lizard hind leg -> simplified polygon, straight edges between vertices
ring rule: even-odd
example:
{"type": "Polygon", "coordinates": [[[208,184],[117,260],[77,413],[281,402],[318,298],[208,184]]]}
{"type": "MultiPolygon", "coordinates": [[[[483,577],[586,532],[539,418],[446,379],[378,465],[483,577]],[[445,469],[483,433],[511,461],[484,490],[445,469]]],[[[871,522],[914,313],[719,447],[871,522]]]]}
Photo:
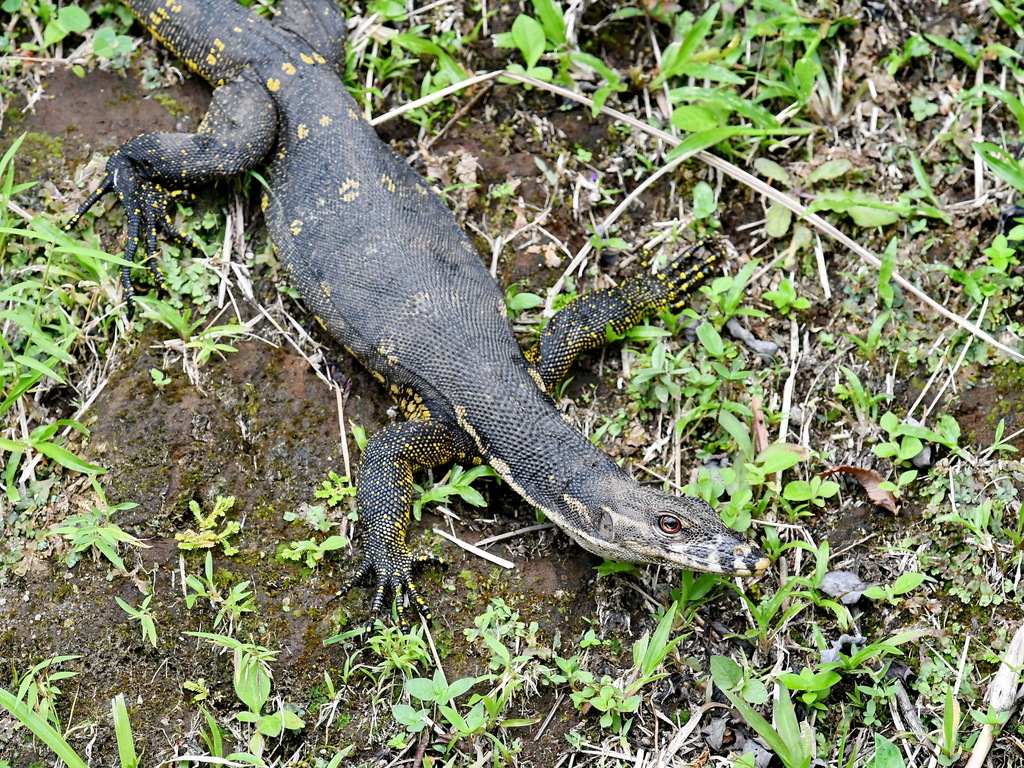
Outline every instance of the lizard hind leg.
{"type": "Polygon", "coordinates": [[[644,262],[640,271],[615,287],[587,293],[569,303],[552,317],[536,345],[526,352],[527,359],[535,366],[546,391],[550,393],[565,378],[572,363],[580,353],[605,345],[609,326],[614,333],[621,334],[644,319],[664,309],[678,310],[696,285],[708,274],[709,267],[723,256],[721,248],[705,240],[699,240],[672,260],[662,272],[651,275],[648,262],[644,262]]]}

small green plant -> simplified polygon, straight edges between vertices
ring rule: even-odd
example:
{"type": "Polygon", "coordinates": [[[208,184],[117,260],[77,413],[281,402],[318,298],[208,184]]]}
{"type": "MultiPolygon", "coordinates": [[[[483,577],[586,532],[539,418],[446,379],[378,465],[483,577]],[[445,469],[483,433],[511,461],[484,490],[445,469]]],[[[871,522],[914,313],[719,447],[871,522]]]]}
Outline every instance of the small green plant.
{"type": "Polygon", "coordinates": [[[486,501],[479,491],[472,487],[472,483],[481,477],[497,477],[496,473],[489,467],[485,465],[480,465],[467,470],[455,464],[445,479],[428,489],[418,485],[414,486],[417,496],[413,501],[412,514],[416,520],[421,520],[422,510],[427,504],[446,503],[450,498],[457,497],[471,506],[481,507],[486,506],[486,501]]]}
{"type": "Polygon", "coordinates": [[[304,562],[306,567],[311,569],[316,567],[323,559],[327,552],[344,548],[349,545],[349,540],[343,536],[333,535],[320,542],[311,539],[307,540],[282,543],[278,545],[276,556],[279,560],[294,562],[304,562]]]}
{"type": "Polygon", "coordinates": [[[845,366],[838,366],[846,379],[847,384],[837,383],[833,388],[833,392],[841,399],[851,402],[857,423],[862,424],[874,423],[878,418],[878,405],[892,397],[886,393],[872,395],[862,384],[858,376],[850,369],[845,366]]]}
{"type": "Polygon", "coordinates": [[[805,514],[813,514],[814,508],[821,508],[825,506],[827,500],[835,496],[839,491],[839,484],[830,480],[824,480],[817,476],[812,476],[808,481],[800,480],[794,480],[787,483],[782,490],[782,496],[785,501],[794,503],[789,508],[789,515],[792,521],[805,514]]]}
{"type": "Polygon", "coordinates": [[[600,680],[581,666],[581,657],[577,655],[569,659],[556,656],[555,661],[562,675],[575,690],[569,695],[578,709],[594,708],[602,713],[599,721],[602,727],[610,729],[613,733],[620,734],[628,732],[632,720],[624,717],[636,712],[642,700],[639,692],[650,683],[668,675],[663,669],[663,662],[682,640],[683,636],[669,639],[678,609],[678,604],[674,603],[659,621],[658,625],[652,634],[644,634],[632,647],[633,669],[624,682],[618,682],[605,674],[600,680]]]}
{"type": "MultiPolygon", "coordinates": [[[[357,491],[355,484],[347,475],[341,476],[329,470],[329,479],[322,482],[322,486],[314,494],[316,498],[324,499],[328,507],[334,507],[349,499],[355,498],[357,491]]],[[[321,530],[327,529],[317,528],[321,530]]]]}
{"type": "Polygon", "coordinates": [[[566,41],[566,27],[562,10],[557,0],[532,0],[536,18],[521,13],[514,21],[510,32],[494,35],[494,44],[500,48],[515,48],[519,50],[527,67],[514,63],[507,66],[508,70],[525,74],[545,82],[552,82],[555,78],[555,74],[549,66],[538,66],[540,58],[548,51],[555,52],[559,65],[559,80],[565,80],[564,69],[568,63],[568,58],[563,55],[566,41]]]}
{"type": "Polygon", "coordinates": [[[126,532],[110,520],[111,513],[134,508],[138,505],[134,503],[124,503],[110,507],[99,508],[93,507],[89,512],[70,517],[51,528],[49,536],[59,536],[71,544],[71,550],[65,557],[66,564],[70,567],[77,563],[82,552],[94,551],[100,555],[121,572],[127,573],[128,569],[117,551],[119,543],[127,543],[135,547],[148,548],[146,544],[126,532]]]}
{"type": "MultiPolygon", "coordinates": [[[[842,333],[841,335],[856,345],[867,359],[873,359],[883,340],[882,332],[892,317],[892,310],[885,310],[880,312],[869,328],[863,339],[853,334],[842,333]]],[[[880,276],[879,289],[883,292],[883,286],[888,284],[880,276]]]]}
{"type": "Polygon", "coordinates": [[[213,644],[232,651],[233,659],[233,670],[232,681],[236,695],[249,710],[237,714],[236,718],[241,722],[252,723],[255,730],[248,743],[249,752],[259,758],[264,753],[267,738],[279,738],[288,730],[298,730],[304,727],[304,722],[296,713],[282,706],[278,712],[264,714],[263,709],[269,699],[273,676],[270,664],[280,652],[251,643],[242,642],[227,636],[202,632],[187,632],[192,636],[207,640],[213,644]]]}
{"type": "Polygon", "coordinates": [[[899,597],[918,588],[927,578],[925,574],[914,572],[901,574],[892,585],[873,586],[864,591],[863,595],[869,599],[876,600],[883,600],[892,605],[897,604],[899,597]]]}
{"type": "Polygon", "coordinates": [[[201,549],[211,549],[220,545],[225,556],[232,556],[238,553],[238,549],[227,541],[241,530],[240,522],[225,519],[223,528],[216,530],[221,518],[225,516],[235,505],[235,497],[217,497],[215,500],[213,509],[208,514],[204,515],[198,502],[194,500],[189,501],[189,508],[198,524],[198,532],[188,528],[184,533],[175,534],[175,538],[179,543],[179,548],[186,551],[201,549]]]}
{"type": "Polygon", "coordinates": [[[740,590],[740,596],[748,606],[755,625],[746,632],[746,637],[762,649],[768,648],[774,635],[789,623],[791,619],[806,609],[808,604],[793,597],[798,585],[794,579],[782,585],[779,590],[772,594],[765,594],[758,602],[740,590]]]}
{"type": "Polygon", "coordinates": [[[330,531],[332,523],[324,507],[322,506],[314,506],[302,503],[296,511],[286,511],[283,515],[283,519],[288,522],[293,522],[302,521],[309,529],[322,533],[326,533],[330,531]]]}
{"type": "Polygon", "coordinates": [[[841,674],[832,670],[816,671],[810,667],[806,667],[798,673],[784,673],[779,676],[779,682],[792,692],[799,693],[799,699],[809,708],[825,710],[824,701],[828,696],[833,688],[841,679],[841,674]]]}
{"type": "Polygon", "coordinates": [[[153,384],[158,390],[164,389],[167,385],[171,383],[172,379],[168,377],[158,368],[151,368],[150,373],[153,384]]]}
{"type": "Polygon", "coordinates": [[[155,620],[149,606],[154,594],[150,593],[144,599],[137,609],[133,607],[120,598],[115,596],[115,601],[128,615],[133,620],[139,621],[143,639],[151,643],[154,648],[157,647],[157,637],[155,620]]]}
{"type": "Polygon", "coordinates": [[[776,290],[764,292],[763,298],[773,303],[775,307],[782,315],[786,315],[793,310],[803,310],[810,307],[810,301],[804,297],[798,296],[796,289],[789,278],[783,278],[776,290]]]}
{"type": "Polygon", "coordinates": [[[738,271],[735,276],[723,276],[717,277],[708,285],[701,285],[700,290],[718,310],[718,315],[713,318],[716,328],[720,330],[731,317],[741,315],[763,317],[764,313],[759,310],[749,307],[741,307],[740,305],[746,297],[746,288],[759,263],[759,259],[752,259],[738,271]]]}
{"type": "MultiPolygon", "coordinates": [[[[62,733],[23,700],[6,690],[0,688],[0,705],[8,709],[17,721],[27,728],[54,752],[67,768],[89,768],[88,764],[70,745],[62,733]]],[[[120,768],[138,768],[140,763],[136,752],[134,739],[123,694],[119,694],[111,701],[111,710],[119,759],[120,768]]],[[[1,766],[7,761],[0,761],[1,766]]]]}
{"type": "MultiPolygon", "coordinates": [[[[437,667],[432,678],[413,678],[406,681],[405,688],[410,697],[428,705],[436,706],[440,714],[453,727],[452,740],[447,747],[449,751],[454,747],[458,739],[474,735],[482,731],[487,723],[485,717],[486,712],[481,704],[476,705],[464,717],[454,705],[454,700],[464,694],[479,681],[476,677],[462,678],[448,683],[442,670],[437,667]]],[[[404,725],[412,733],[419,733],[428,723],[429,710],[425,708],[417,709],[407,704],[393,704],[392,711],[396,720],[404,725]]]]}
{"type": "Polygon", "coordinates": [[[255,610],[255,603],[250,590],[251,582],[243,581],[226,589],[218,584],[214,572],[212,553],[207,552],[204,564],[204,572],[202,576],[188,574],[185,579],[187,608],[191,609],[200,598],[207,600],[217,611],[213,626],[217,628],[226,620],[228,633],[233,634],[235,625],[242,615],[255,610]]]}
{"type": "Polygon", "coordinates": [[[714,655],[711,661],[711,675],[714,682],[725,695],[747,723],[769,746],[787,768],[809,768],[815,751],[815,738],[809,723],[802,727],[796,717],[789,691],[784,685],[780,685],[773,706],[775,726],[759,714],[746,697],[739,694],[749,684],[741,667],[729,658],[714,655]]]}
{"type": "Polygon", "coordinates": [[[83,658],[77,655],[62,655],[40,661],[19,677],[16,674],[13,682],[18,686],[15,698],[22,706],[58,732],[63,729],[56,708],[56,699],[64,693],[58,683],[77,677],[79,673],[75,671],[56,669],[60,665],[83,658]]]}
{"type": "Polygon", "coordinates": [[[886,412],[879,420],[879,424],[889,437],[889,441],[878,444],[873,449],[876,455],[883,458],[890,458],[898,465],[908,461],[919,454],[923,450],[925,442],[929,442],[944,446],[956,454],[961,453],[959,446],[960,428],[955,418],[949,414],[941,414],[937,416],[935,430],[904,421],[900,422],[899,418],[891,412],[886,412]]]}
{"type": "Polygon", "coordinates": [[[235,347],[224,341],[237,339],[248,334],[248,327],[240,324],[228,324],[212,326],[199,330],[207,322],[204,316],[192,322],[192,308],[187,308],[180,311],[167,302],[150,296],[136,296],[134,301],[143,307],[143,316],[152,319],[173,330],[179,335],[183,348],[194,352],[194,360],[197,367],[205,364],[215,352],[222,357],[224,353],[238,351],[235,347]]]}
{"type": "Polygon", "coordinates": [[[1019,275],[1014,275],[1010,268],[1019,265],[1015,250],[1010,246],[1006,236],[999,234],[993,240],[992,245],[983,250],[987,263],[980,265],[971,270],[961,269],[945,264],[939,264],[935,266],[948,275],[953,281],[962,285],[965,293],[979,304],[1003,291],[1019,291],[1024,281],[1019,275]]]}

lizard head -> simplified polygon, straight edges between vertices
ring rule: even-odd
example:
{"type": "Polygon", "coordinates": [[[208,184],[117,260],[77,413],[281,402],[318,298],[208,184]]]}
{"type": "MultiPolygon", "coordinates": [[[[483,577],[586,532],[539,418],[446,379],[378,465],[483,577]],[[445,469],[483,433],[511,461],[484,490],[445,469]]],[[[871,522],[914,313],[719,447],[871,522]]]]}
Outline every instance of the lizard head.
{"type": "Polygon", "coordinates": [[[631,562],[644,562],[727,575],[753,576],[762,574],[770,564],[763,553],[741,535],[723,524],[717,512],[706,501],[692,497],[671,495],[631,482],[613,483],[614,491],[600,500],[590,503],[592,530],[577,537],[584,547],[606,557],[631,562]]]}

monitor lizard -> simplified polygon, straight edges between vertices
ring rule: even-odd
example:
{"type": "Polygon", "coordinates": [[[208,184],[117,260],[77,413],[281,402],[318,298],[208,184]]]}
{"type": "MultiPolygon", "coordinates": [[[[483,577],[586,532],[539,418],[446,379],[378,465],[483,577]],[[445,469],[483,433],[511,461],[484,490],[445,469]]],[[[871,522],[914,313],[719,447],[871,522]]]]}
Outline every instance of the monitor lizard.
{"type": "MultiPolygon", "coordinates": [[[[167,205],[181,189],[267,165],[270,186],[261,203],[271,240],[295,287],[321,324],[385,386],[407,420],[383,427],[368,440],[357,474],[357,508],[363,527],[363,563],[337,594],[360,582],[372,581],[371,622],[395,602],[401,624],[406,625],[408,604],[429,620],[431,610],[414,586],[414,572],[438,559],[414,555],[406,542],[415,471],[454,462],[486,462],[512,488],[588,550],[608,558],[737,575],[761,574],[770,563],[757,547],[723,524],[715,510],[700,498],[672,495],[639,484],[572,426],[550,396],[579,353],[605,343],[607,327],[619,333],[665,307],[677,308],[719,252],[700,243],[682,253],[658,274],[644,270],[613,288],[582,295],[554,315],[534,347],[523,352],[513,332],[502,292],[444,202],[401,156],[380,140],[343,83],[346,21],[334,0],[283,0],[270,21],[229,0],[125,0],[125,4],[154,36],[215,87],[208,113],[195,133],[149,133],[129,140],[111,155],[99,185],[66,224],[70,230],[99,198],[112,190],[127,211],[126,261],[133,262],[141,244],[147,265],[159,279],[156,257],[160,232],[187,246],[194,243],[174,226],[167,205]]],[[[127,266],[120,277],[130,307],[132,291],[127,266]]]]}

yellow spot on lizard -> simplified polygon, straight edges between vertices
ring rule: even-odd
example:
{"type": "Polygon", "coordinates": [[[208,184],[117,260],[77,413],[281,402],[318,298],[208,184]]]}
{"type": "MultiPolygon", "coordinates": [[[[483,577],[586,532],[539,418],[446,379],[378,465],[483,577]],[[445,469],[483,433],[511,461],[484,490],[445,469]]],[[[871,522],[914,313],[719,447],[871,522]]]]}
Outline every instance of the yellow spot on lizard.
{"type": "Polygon", "coordinates": [[[280,80],[273,78],[269,78],[266,84],[269,91],[276,92],[280,87],[280,80]]]}
{"type": "MultiPolygon", "coordinates": [[[[214,38],[213,44],[216,49],[220,51],[224,51],[226,47],[224,43],[218,38],[214,38]]],[[[236,28],[237,31],[241,32],[241,30],[236,28]]]]}
{"type": "Polygon", "coordinates": [[[349,117],[356,120],[360,119],[360,115],[354,110],[350,107],[347,111],[349,117]]]}
{"type": "Polygon", "coordinates": [[[325,114],[320,118],[319,123],[321,126],[325,127],[329,126],[331,121],[329,116],[325,114]]]}
{"type": "Polygon", "coordinates": [[[283,62],[281,66],[283,71],[287,74],[292,75],[296,74],[296,69],[294,65],[289,62],[283,62]]]}
{"type": "Polygon", "coordinates": [[[307,64],[313,64],[314,60],[311,57],[304,53],[300,53],[300,57],[303,62],[307,64]]]}
{"type": "Polygon", "coordinates": [[[330,283],[326,281],[322,281],[320,284],[321,289],[326,297],[330,297],[331,290],[330,283]]]}
{"type": "Polygon", "coordinates": [[[267,194],[262,194],[260,203],[261,211],[265,212],[269,205],[269,198],[267,194]]]}
{"type": "Polygon", "coordinates": [[[314,53],[314,58],[316,62],[322,64],[326,63],[326,59],[319,54],[314,53]]]}
{"type": "Polygon", "coordinates": [[[359,193],[359,181],[354,179],[346,179],[338,190],[342,201],[345,202],[350,202],[357,198],[359,193]]]}
{"type": "Polygon", "coordinates": [[[385,188],[389,192],[394,193],[396,189],[395,183],[387,173],[382,173],[381,181],[385,188]]]}
{"type": "Polygon", "coordinates": [[[217,57],[213,53],[209,53],[206,58],[207,63],[212,66],[217,64],[217,57]]]}
{"type": "Polygon", "coordinates": [[[297,134],[299,139],[305,139],[309,134],[309,130],[305,124],[299,124],[297,128],[297,134]]]}
{"type": "Polygon", "coordinates": [[[301,220],[296,219],[291,223],[290,228],[291,233],[296,236],[300,234],[302,230],[303,224],[301,220]]]}

